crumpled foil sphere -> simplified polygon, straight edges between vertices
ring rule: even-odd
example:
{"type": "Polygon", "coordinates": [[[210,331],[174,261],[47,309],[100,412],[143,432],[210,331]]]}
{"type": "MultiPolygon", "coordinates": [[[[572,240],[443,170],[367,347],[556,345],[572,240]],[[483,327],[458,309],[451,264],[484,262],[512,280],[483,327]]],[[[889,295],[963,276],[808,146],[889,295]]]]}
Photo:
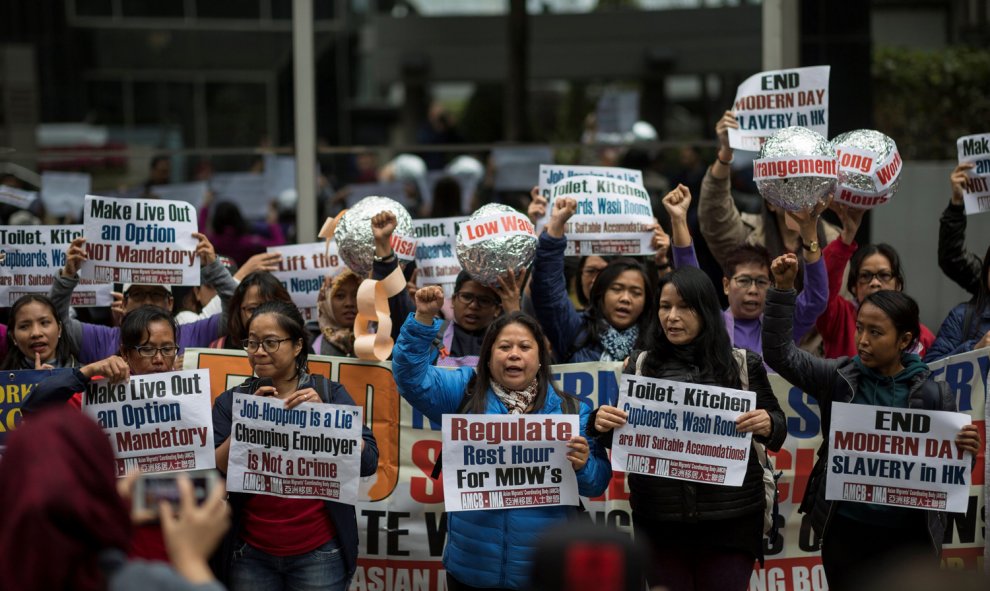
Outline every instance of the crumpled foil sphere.
{"type": "MultiPolygon", "coordinates": [[[[771,204],[786,210],[795,211],[805,210],[814,206],[836,190],[836,176],[785,176],[781,178],[764,178],[756,181],[757,188],[765,200],[771,204]]],[[[788,127],[778,131],[768,138],[761,149],[758,160],[754,161],[754,171],[758,171],[761,159],[808,156],[835,159],[835,153],[829,141],[818,133],[803,127],[788,127]]],[[[762,176],[757,173],[756,178],[762,176]]]]}
{"type": "Polygon", "coordinates": [[[895,141],[888,136],[878,131],[867,129],[860,129],[841,134],[831,141],[839,160],[838,173],[838,184],[835,196],[836,201],[861,209],[869,209],[887,202],[892,198],[898,187],[902,164],[895,141]]]}
{"type": "MultiPolygon", "coordinates": [[[[362,199],[343,214],[334,231],[334,239],[338,246],[338,251],[347,267],[360,277],[368,278],[372,270],[375,247],[373,234],[370,220],[381,211],[390,211],[396,216],[397,226],[393,234],[407,240],[415,241],[411,217],[406,209],[393,199],[377,196],[370,196],[362,199]]],[[[414,257],[395,251],[399,259],[410,260],[414,257]]]]}
{"type": "Polygon", "coordinates": [[[535,256],[537,241],[531,222],[526,216],[506,205],[491,203],[480,208],[460,227],[456,242],[456,253],[461,266],[477,282],[493,287],[498,285],[497,278],[509,271],[513,271],[530,266],[535,256]],[[466,230],[467,226],[483,219],[490,219],[497,223],[484,237],[469,236],[466,230]],[[507,234],[500,218],[513,216],[518,223],[518,229],[527,229],[527,234],[507,234]]]}

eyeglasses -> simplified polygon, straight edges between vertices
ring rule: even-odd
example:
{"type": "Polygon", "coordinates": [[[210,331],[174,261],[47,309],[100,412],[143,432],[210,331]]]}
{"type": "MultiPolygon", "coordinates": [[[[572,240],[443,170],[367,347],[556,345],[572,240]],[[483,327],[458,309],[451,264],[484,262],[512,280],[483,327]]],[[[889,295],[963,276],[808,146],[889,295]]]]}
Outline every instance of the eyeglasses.
{"type": "Polygon", "coordinates": [[[754,283],[759,290],[767,290],[771,284],[769,279],[762,277],[753,277],[743,275],[739,276],[733,277],[733,279],[740,288],[749,289],[754,283]]]}
{"type": "Polygon", "coordinates": [[[150,358],[154,358],[159,353],[165,358],[171,358],[177,355],[179,348],[173,345],[170,345],[161,347],[145,346],[132,347],[133,350],[136,350],[141,357],[150,358]]]}
{"type": "Polygon", "coordinates": [[[489,296],[479,295],[467,292],[458,292],[453,295],[466,306],[469,306],[476,303],[479,308],[489,308],[497,305],[501,302],[497,299],[489,296]]]}
{"type": "Polygon", "coordinates": [[[890,281],[894,278],[894,275],[888,271],[875,272],[863,271],[858,274],[857,279],[860,284],[868,284],[872,282],[874,278],[878,279],[881,283],[886,283],[890,281]]]}
{"type": "Polygon", "coordinates": [[[293,337],[281,338],[283,339],[269,338],[260,341],[249,339],[245,339],[241,341],[242,347],[247,351],[252,353],[257,351],[260,345],[267,353],[276,353],[280,347],[281,342],[293,340],[293,337]]]}

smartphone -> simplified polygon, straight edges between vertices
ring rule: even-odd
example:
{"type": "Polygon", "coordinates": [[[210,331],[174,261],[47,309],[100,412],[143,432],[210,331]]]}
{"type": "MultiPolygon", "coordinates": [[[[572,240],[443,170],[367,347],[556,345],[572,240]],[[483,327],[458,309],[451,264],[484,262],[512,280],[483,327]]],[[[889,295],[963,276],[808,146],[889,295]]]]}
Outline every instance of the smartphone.
{"type": "Polygon", "coordinates": [[[160,501],[166,501],[178,507],[180,500],[177,478],[183,473],[191,479],[195,502],[201,505],[218,484],[220,480],[219,472],[211,469],[178,473],[148,474],[141,474],[136,483],[132,498],[133,509],[137,512],[150,512],[157,515],[160,501]]]}

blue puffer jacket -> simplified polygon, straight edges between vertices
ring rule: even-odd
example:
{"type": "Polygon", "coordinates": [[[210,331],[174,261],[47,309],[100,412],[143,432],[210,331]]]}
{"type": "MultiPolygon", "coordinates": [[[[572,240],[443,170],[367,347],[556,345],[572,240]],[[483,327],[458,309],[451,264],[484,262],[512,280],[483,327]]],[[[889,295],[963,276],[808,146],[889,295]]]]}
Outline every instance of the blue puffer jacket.
{"type": "Polygon", "coordinates": [[[990,329],[990,308],[983,310],[981,314],[974,312],[967,335],[962,334],[970,303],[961,303],[952,309],[940,327],[935,341],[925,354],[924,361],[929,363],[945,357],[971,351],[982,338],[990,329]]]}
{"type": "MultiPolygon", "coordinates": [[[[448,572],[461,583],[475,587],[523,588],[530,577],[533,551],[540,535],[545,529],[563,521],[575,513],[575,507],[537,507],[497,510],[450,512],[447,517],[448,532],[443,563],[448,572]]],[[[432,326],[421,324],[411,314],[404,324],[393,352],[393,374],[401,396],[430,419],[439,423],[442,415],[457,412],[468,384],[475,372],[474,368],[464,367],[453,370],[438,369],[430,364],[432,350],[430,344],[440,328],[440,320],[435,320],[432,326]]],[[[605,449],[589,439],[590,453],[587,464],[576,472],[580,495],[597,496],[603,493],[611,477],[611,468],[605,449]]],[[[561,397],[551,388],[544,407],[533,412],[539,414],[562,414],[561,397]]],[[[507,414],[507,409],[489,388],[487,414],[507,414]]],[[[580,411],[580,432],[584,434],[592,408],[583,402],[580,411]]]]}

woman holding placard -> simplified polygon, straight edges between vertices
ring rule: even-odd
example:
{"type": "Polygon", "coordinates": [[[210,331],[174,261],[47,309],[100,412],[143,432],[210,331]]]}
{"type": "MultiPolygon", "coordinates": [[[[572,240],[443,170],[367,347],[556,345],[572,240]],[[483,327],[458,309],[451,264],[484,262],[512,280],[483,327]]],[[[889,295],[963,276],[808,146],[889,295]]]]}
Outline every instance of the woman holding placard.
{"type": "MultiPolygon", "coordinates": [[[[285,498],[260,494],[231,493],[229,497],[233,512],[233,530],[236,547],[226,548],[225,562],[230,562],[229,585],[232,590],[326,589],[336,591],[345,591],[356,568],[358,545],[358,531],[354,506],[318,499],[285,498]]],[[[279,300],[258,305],[247,326],[247,337],[242,343],[256,376],[220,395],[214,404],[213,413],[217,468],[226,475],[230,457],[233,393],[250,393],[278,398],[290,409],[304,402],[321,402],[352,405],[356,404],[341,384],[307,372],[307,335],[300,312],[294,305],[279,300]]],[[[371,430],[364,426],[361,459],[361,476],[370,476],[376,472],[378,460],[378,448],[371,430]]]]}
{"type": "MultiPolygon", "coordinates": [[[[570,407],[578,411],[582,433],[592,412],[589,405],[561,392],[551,381],[550,354],[540,326],[530,316],[517,312],[506,314],[494,320],[485,335],[477,368],[461,367],[454,370],[439,369],[431,365],[432,351],[430,346],[442,323],[435,317],[444,300],[441,287],[431,286],[416,291],[416,312],[404,322],[393,355],[393,373],[401,396],[430,419],[439,422],[443,414],[458,413],[496,414],[565,414],[570,407]]],[[[548,527],[566,520],[574,513],[574,508],[565,506],[538,507],[451,512],[447,517],[448,532],[444,558],[448,590],[455,591],[466,589],[522,589],[528,580],[532,564],[532,555],[541,533],[548,527]]],[[[604,449],[580,436],[571,437],[567,457],[576,472],[579,494],[596,497],[604,491],[612,475],[604,449]]]]}
{"type": "MultiPolygon", "coordinates": [[[[762,560],[765,500],[763,469],[752,448],[742,487],[722,486],[634,474],[627,475],[635,535],[648,540],[653,550],[653,568],[648,580],[651,586],[663,586],[671,591],[747,589],[755,560],[762,560]]],[[[707,275],[693,266],[678,269],[661,281],[658,318],[660,326],[653,348],[630,359],[625,372],[673,381],[755,391],[757,409],[743,413],[736,421],[736,431],[753,434],[754,441],[778,451],[787,435],[784,415],[771,388],[760,356],[731,346],[715,289],[707,275]]],[[[610,446],[614,429],[626,423],[628,413],[614,406],[602,405],[593,416],[588,433],[610,446]]]]}
{"type": "MultiPolygon", "coordinates": [[[[917,303],[899,291],[881,290],[865,296],[856,315],[856,356],[836,359],[819,359],[795,346],[791,336],[795,295],[793,288],[797,267],[796,256],[784,255],[771,264],[776,287],[769,290],[764,318],[763,348],[767,363],[783,377],[818,401],[821,414],[823,444],[802,501],[801,512],[810,514],[812,527],[822,538],[822,559],[830,589],[841,591],[860,581],[868,568],[912,552],[925,554],[934,560],[938,557],[946,524],[945,513],[852,502],[832,502],[825,499],[832,401],[869,405],[930,410],[955,411],[956,402],[945,382],[931,382],[929,368],[911,351],[921,331],[917,303]]],[[[980,451],[980,437],[975,425],[966,425],[955,438],[958,448],[976,454],[980,451]]]]}

